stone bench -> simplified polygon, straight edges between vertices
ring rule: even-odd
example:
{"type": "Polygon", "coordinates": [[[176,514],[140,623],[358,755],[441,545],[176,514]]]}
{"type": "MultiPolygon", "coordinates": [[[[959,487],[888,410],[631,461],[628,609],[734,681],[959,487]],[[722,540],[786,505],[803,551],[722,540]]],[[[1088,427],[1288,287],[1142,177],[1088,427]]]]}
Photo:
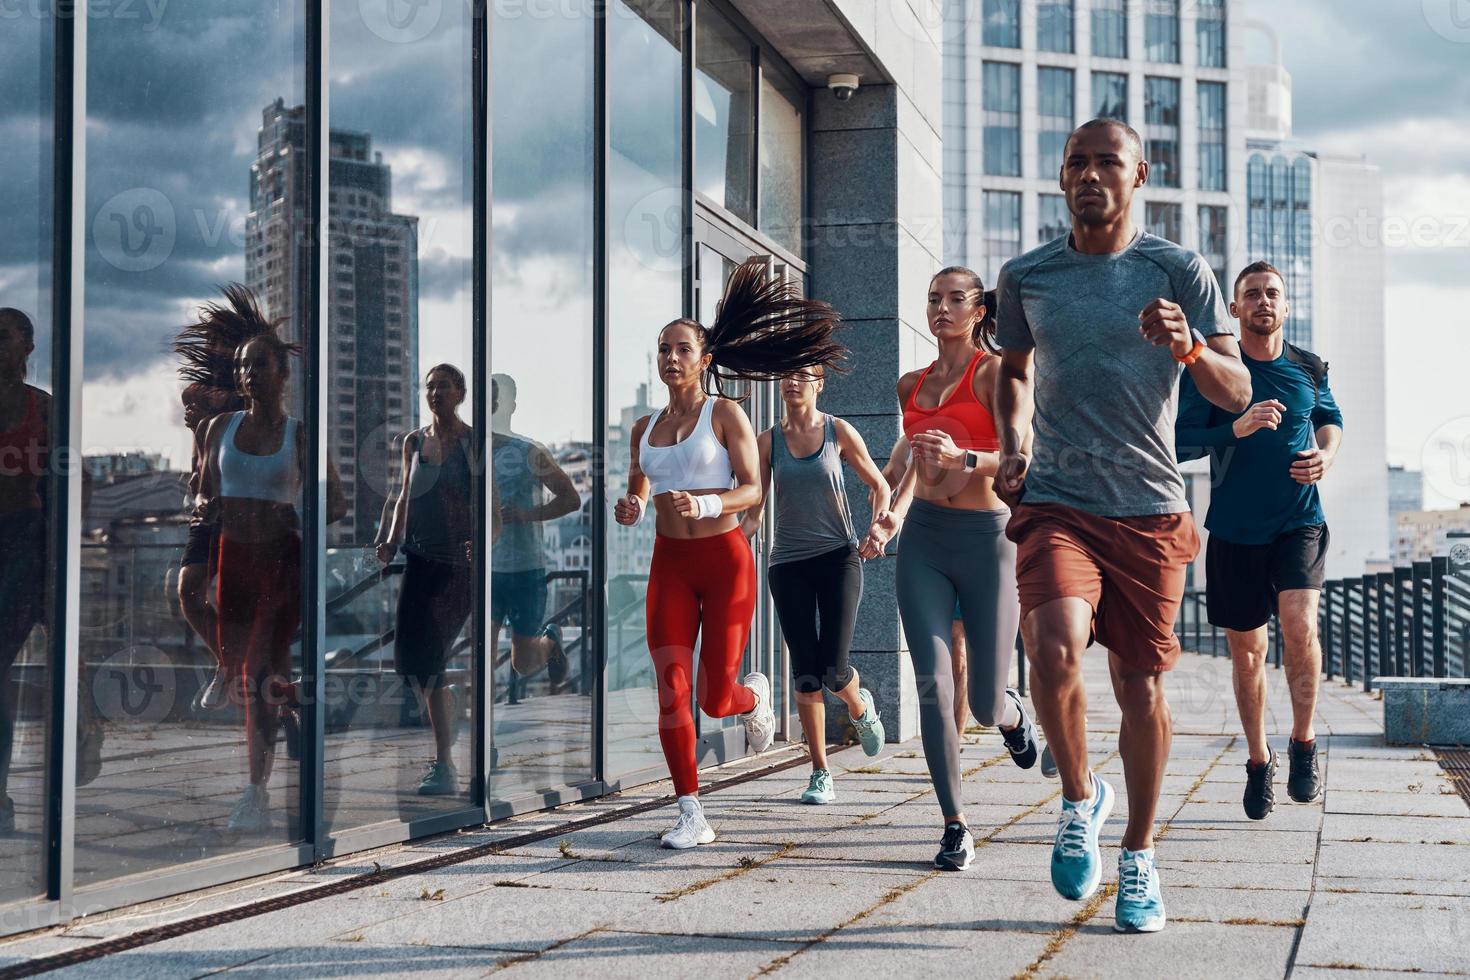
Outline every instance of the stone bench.
{"type": "Polygon", "coordinates": [[[1373,682],[1374,687],[1383,693],[1385,741],[1390,744],[1470,745],[1470,679],[1377,677],[1373,682]]]}

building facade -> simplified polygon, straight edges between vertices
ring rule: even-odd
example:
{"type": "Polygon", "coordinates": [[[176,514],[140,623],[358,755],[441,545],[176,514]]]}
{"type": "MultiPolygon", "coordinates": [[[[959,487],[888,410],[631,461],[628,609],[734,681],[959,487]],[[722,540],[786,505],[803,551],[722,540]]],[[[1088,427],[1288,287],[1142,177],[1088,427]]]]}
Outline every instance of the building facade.
{"type": "Polygon", "coordinates": [[[1140,132],[1151,167],[1149,184],[1136,196],[1136,222],[1146,229],[1202,253],[1223,282],[1244,254],[1246,79],[1237,0],[1184,3],[1179,0],[945,0],[944,11],[945,259],[972,267],[992,284],[1005,260],[1070,231],[1070,220],[1058,183],[1065,138],[1077,124],[1098,116],[1122,119],[1140,132]]]}
{"type": "MultiPolygon", "coordinates": [[[[13,631],[24,637],[6,682],[17,687],[0,890],[7,933],[664,779],[644,618],[652,528],[619,529],[610,512],[625,486],[631,424],[665,402],[647,369],[660,327],[678,316],[710,317],[731,269],[751,257],[842,311],[853,358],[828,384],[822,407],[852,420],[881,461],[899,433],[896,377],[930,359],[923,290],[942,260],[940,4],[849,0],[609,0],[548,18],[521,4],[422,4],[390,16],[381,4],[244,3],[227,18],[203,4],[172,11],[169,32],[126,18],[23,17],[0,34],[0,51],[40,88],[9,93],[30,120],[4,165],[29,167],[12,186],[37,187],[36,217],[15,216],[6,303],[29,310],[37,342],[26,380],[53,393],[55,441],[103,456],[145,451],[187,461],[191,444],[168,342],[219,282],[248,282],[302,353],[291,361],[286,407],[300,421],[305,480],[272,490],[298,517],[300,539],[255,562],[204,564],[203,595],[233,598],[246,582],[283,700],[259,705],[249,690],[215,710],[198,699],[235,632],[191,629],[177,593],[184,558],[181,461],[142,512],[127,481],[97,493],[79,470],[46,472],[46,552],[8,553],[55,601],[13,631]],[[448,707],[431,718],[406,678],[395,629],[403,561],[373,554],[382,502],[403,480],[400,434],[429,420],[418,386],[423,368],[443,361],[463,370],[472,482],[465,559],[475,609],[434,667],[448,707]],[[149,72],[186,35],[196,47],[195,74],[170,75],[169,84],[198,98],[159,99],[149,72]],[[438,724],[451,724],[454,793],[420,793],[438,724]],[[327,523],[329,465],[349,489],[349,517],[327,523]],[[261,820],[235,818],[250,786],[265,790],[261,820]],[[827,87],[834,72],[859,75],[859,89],[840,101],[827,87]],[[491,506],[515,532],[490,542],[491,506]],[[564,671],[535,662],[555,642],[564,671]]],[[[917,698],[892,599],[893,561],[872,562],[852,655],[896,739],[916,732],[917,698]]],[[[796,735],[788,667],[768,601],[761,599],[745,664],[773,676],[784,739],[796,735]]],[[[738,721],[698,718],[703,765],[747,753],[738,721]]],[[[775,391],[756,385],[744,404],[758,428],[775,421],[775,391]]]]}
{"type": "Polygon", "coordinates": [[[1432,557],[1448,555],[1452,546],[1470,538],[1470,503],[1462,503],[1458,509],[1408,511],[1398,515],[1392,557],[1393,564],[1401,566],[1417,561],[1426,561],[1432,557]]]}

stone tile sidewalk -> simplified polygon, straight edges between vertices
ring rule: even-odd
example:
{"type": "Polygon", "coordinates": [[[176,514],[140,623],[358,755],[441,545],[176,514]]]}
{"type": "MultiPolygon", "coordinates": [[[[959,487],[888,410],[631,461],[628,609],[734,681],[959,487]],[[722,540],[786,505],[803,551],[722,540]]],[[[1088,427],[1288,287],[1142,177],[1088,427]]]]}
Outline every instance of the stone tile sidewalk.
{"type": "MultiPolygon", "coordinates": [[[[799,805],[804,765],[711,793],[705,803],[720,840],[691,852],[659,851],[656,836],[672,822],[671,806],[324,900],[181,936],[63,970],[58,976],[235,977],[334,976],[660,977],[957,975],[987,977],[1340,977],[1470,975],[1470,814],[1427,750],[1382,746],[1379,702],[1337,682],[1324,683],[1318,725],[1328,792],[1315,806],[1288,803],[1280,775],[1277,811],[1256,824],[1240,812],[1245,742],[1237,736],[1228,662],[1187,655],[1169,681],[1177,731],[1162,803],[1159,855],[1171,923],[1160,935],[1122,937],[1112,932],[1112,881],[1124,800],[1105,829],[1105,888],[1087,904],[1063,901],[1050,888],[1047,867],[1059,791],[1058,783],[1014,768],[991,731],[967,736],[966,812],[980,840],[975,863],[967,874],[939,874],[929,866],[941,826],[917,741],[890,747],[871,761],[852,748],[834,756],[839,800],[826,808],[799,805]]],[[[113,914],[0,946],[0,963],[11,963],[363,872],[616,810],[670,792],[660,783],[621,796],[344,860],[318,868],[113,914]]],[[[1101,656],[1089,659],[1091,742],[1096,766],[1126,795],[1115,747],[1118,718],[1101,656]]],[[[1282,676],[1272,672],[1272,730],[1285,733],[1289,722],[1282,676]]],[[[774,752],[716,774],[760,768],[783,756],[774,752]]]]}

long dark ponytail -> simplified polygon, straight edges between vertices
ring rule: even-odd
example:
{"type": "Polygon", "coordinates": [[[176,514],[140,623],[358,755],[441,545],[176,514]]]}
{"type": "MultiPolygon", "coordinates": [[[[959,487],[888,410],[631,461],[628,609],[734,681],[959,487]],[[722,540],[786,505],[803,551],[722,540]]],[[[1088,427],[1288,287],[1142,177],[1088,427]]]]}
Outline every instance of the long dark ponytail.
{"type": "Polygon", "coordinates": [[[705,392],[725,398],[724,384],[737,380],[772,380],[819,366],[837,372],[848,350],[833,337],[841,322],[839,314],[826,302],[801,297],[793,282],[768,275],[768,260],[754,257],[737,267],[727,285],[712,324],[706,327],[691,319],[675,320],[695,328],[711,361],[705,380],[705,392]]]}
{"type": "Polygon", "coordinates": [[[975,325],[972,332],[972,338],[976,346],[993,354],[1001,351],[997,339],[996,315],[997,295],[995,290],[986,290],[980,276],[970,268],[959,266],[950,266],[942,269],[934,275],[930,283],[945,275],[958,275],[970,281],[969,289],[978,295],[978,300],[986,310],[985,314],[975,325]]]}

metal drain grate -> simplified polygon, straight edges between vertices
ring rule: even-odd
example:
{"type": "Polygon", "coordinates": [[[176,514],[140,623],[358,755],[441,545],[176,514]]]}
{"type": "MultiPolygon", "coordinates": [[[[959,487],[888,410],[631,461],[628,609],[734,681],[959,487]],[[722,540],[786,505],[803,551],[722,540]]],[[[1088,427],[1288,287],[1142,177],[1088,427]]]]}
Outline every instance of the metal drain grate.
{"type": "Polygon", "coordinates": [[[1434,749],[1435,753],[1441,766],[1464,800],[1470,806],[1470,750],[1460,749],[1434,749]]]}

